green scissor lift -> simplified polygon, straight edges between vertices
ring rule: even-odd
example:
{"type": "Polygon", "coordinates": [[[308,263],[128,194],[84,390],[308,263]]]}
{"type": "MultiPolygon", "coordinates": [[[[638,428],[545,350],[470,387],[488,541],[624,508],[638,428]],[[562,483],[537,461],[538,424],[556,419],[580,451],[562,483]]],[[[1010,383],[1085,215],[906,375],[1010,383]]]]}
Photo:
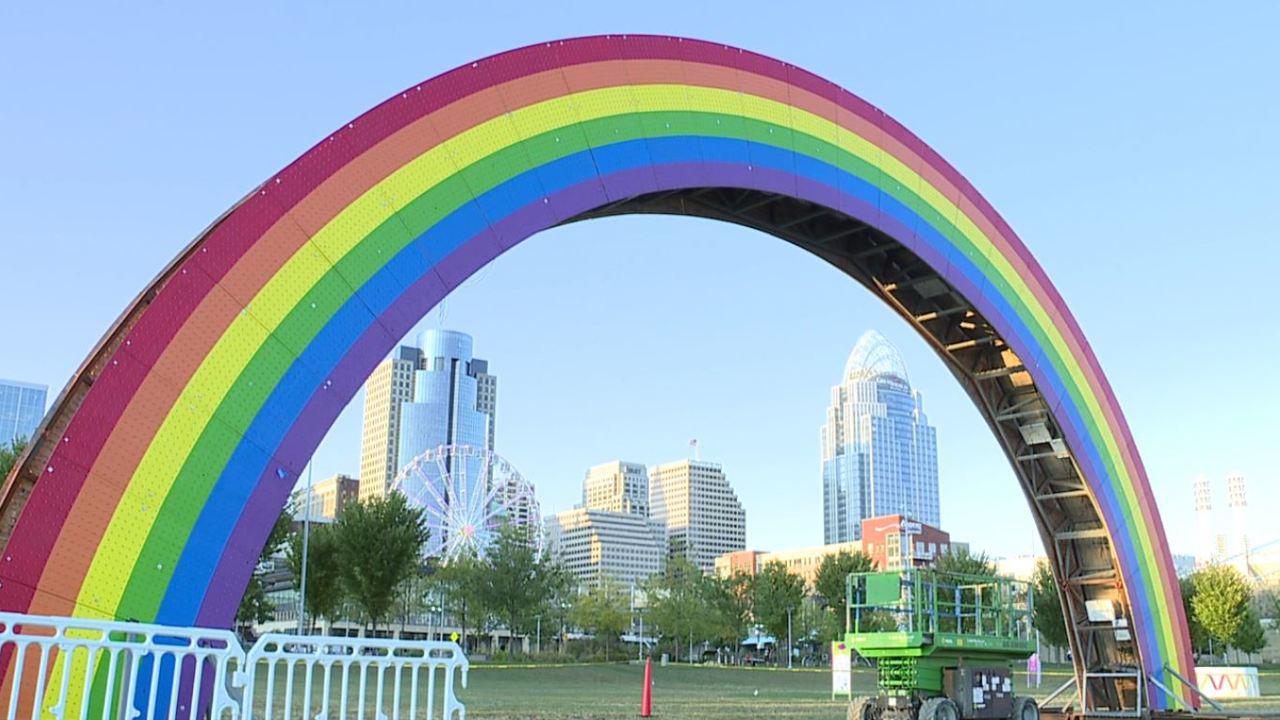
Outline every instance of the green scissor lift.
{"type": "Polygon", "coordinates": [[[878,695],[851,699],[849,720],[1038,720],[1038,709],[1033,699],[1013,693],[1012,665],[1036,652],[1035,632],[1031,625],[1032,593],[1028,584],[1010,578],[946,573],[922,567],[898,571],[851,574],[847,579],[846,642],[863,657],[874,660],[878,668],[878,695]]]}

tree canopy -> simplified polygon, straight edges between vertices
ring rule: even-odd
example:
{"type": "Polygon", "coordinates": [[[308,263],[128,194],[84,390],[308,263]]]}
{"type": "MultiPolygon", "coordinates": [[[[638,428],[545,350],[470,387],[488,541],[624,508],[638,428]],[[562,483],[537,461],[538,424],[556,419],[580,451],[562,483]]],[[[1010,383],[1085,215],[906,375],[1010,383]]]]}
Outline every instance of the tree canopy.
{"type": "Polygon", "coordinates": [[[778,647],[787,636],[789,611],[793,613],[800,605],[804,596],[804,582],[802,578],[790,572],[782,562],[774,561],[766,564],[757,574],[753,583],[754,614],[756,621],[762,625],[768,633],[774,637],[778,647]]]}
{"type": "Polygon", "coordinates": [[[338,553],[343,587],[347,595],[361,612],[363,620],[375,628],[387,617],[392,606],[399,583],[417,569],[428,534],[426,522],[420,509],[410,507],[402,494],[392,493],[383,498],[374,499],[348,507],[335,526],[339,542],[338,553]]]}
{"type": "Polygon", "coordinates": [[[12,470],[18,459],[25,450],[27,442],[24,438],[18,438],[5,443],[0,444],[0,483],[4,480],[12,470]]]}
{"type": "Polygon", "coordinates": [[[1033,602],[1032,624],[1049,645],[1064,648],[1069,646],[1069,637],[1057,584],[1047,560],[1036,564],[1031,583],[1033,602]]]}

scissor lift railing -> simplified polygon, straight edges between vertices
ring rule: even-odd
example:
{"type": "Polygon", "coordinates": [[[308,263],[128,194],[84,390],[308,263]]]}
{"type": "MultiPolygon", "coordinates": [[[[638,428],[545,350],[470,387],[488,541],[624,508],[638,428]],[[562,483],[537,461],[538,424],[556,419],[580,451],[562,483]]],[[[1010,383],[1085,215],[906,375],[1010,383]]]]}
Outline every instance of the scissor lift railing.
{"type": "Polygon", "coordinates": [[[968,575],[917,568],[908,570],[851,574],[847,579],[847,628],[854,633],[876,632],[941,633],[1030,641],[1034,639],[1031,617],[1033,612],[1033,596],[1028,584],[1011,578],[968,575]]]}

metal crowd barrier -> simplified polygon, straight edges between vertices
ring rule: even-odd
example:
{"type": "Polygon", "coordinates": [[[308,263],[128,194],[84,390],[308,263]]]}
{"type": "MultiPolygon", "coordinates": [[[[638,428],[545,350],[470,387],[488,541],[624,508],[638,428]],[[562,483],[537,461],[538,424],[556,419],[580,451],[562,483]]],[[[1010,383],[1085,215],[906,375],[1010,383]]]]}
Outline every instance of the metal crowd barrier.
{"type": "Polygon", "coordinates": [[[466,687],[469,662],[455,643],[265,634],[246,652],[230,631],[0,612],[0,720],[154,720],[366,720],[463,720],[466,711],[454,693],[455,677],[466,687]]]}
{"type": "Polygon", "coordinates": [[[246,657],[251,674],[245,686],[242,706],[245,720],[300,720],[325,719],[420,720],[465,718],[465,709],[454,693],[454,678],[460,675],[461,685],[466,688],[469,663],[456,643],[424,642],[346,637],[325,637],[270,634],[260,637],[246,657]],[[440,715],[436,715],[437,685],[440,690],[440,715]]]}

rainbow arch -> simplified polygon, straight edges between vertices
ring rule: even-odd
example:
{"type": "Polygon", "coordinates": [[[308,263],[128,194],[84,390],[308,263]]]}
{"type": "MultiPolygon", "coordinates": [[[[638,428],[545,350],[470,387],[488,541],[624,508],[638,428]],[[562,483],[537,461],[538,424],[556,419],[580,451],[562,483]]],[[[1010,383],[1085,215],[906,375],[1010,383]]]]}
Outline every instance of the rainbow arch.
{"type": "Polygon", "coordinates": [[[544,229],[646,194],[713,187],[759,191],[800,199],[870,225],[906,246],[973,304],[1020,360],[1050,407],[1106,529],[1142,665],[1158,677],[1165,663],[1189,678],[1194,669],[1178,587],[1155,500],[1121,410],[1086,340],[1056,289],[1011,228],[957,171],[896,121],[848,91],[799,68],[737,48],[673,37],[604,35],[535,45],[473,62],[399,93],[326,138],[233,207],[172,262],[112,328],[52,410],[31,453],[6,483],[5,512],[12,526],[0,565],[0,609],[205,626],[229,626],[266,534],[316,444],[377,363],[449,291],[506,249],[544,229]]]}

